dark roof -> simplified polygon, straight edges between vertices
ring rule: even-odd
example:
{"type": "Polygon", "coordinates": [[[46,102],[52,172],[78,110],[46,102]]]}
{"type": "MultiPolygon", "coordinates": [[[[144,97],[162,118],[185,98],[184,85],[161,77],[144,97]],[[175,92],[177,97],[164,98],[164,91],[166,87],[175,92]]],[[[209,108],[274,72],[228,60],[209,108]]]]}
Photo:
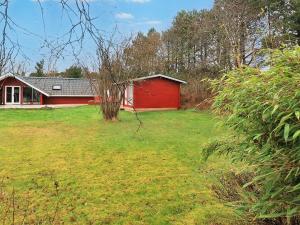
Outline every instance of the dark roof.
{"type": "Polygon", "coordinates": [[[10,76],[16,78],[21,81],[34,88],[41,92],[43,92],[49,96],[94,96],[91,85],[89,80],[85,79],[73,78],[49,77],[35,77],[15,76],[10,76]],[[62,88],[59,90],[53,90],[53,86],[59,86],[62,88]]]}

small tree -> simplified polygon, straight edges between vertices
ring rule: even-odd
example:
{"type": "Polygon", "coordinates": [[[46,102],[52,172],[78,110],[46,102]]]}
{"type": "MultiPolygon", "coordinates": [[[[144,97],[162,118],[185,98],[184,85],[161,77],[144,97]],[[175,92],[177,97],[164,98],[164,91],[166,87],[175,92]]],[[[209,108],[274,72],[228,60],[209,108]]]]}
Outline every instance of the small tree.
{"type": "Polygon", "coordinates": [[[44,71],[44,65],[45,61],[43,59],[41,60],[40,61],[36,63],[35,70],[37,70],[29,75],[32,77],[43,77],[45,76],[44,71]]]}
{"type": "Polygon", "coordinates": [[[128,65],[126,54],[123,54],[130,44],[130,40],[126,40],[118,44],[113,44],[112,39],[106,42],[102,40],[98,41],[97,57],[97,61],[98,73],[87,73],[94,88],[96,95],[100,97],[100,105],[104,120],[113,121],[118,120],[118,115],[127,85],[128,85],[133,75],[129,66],[128,65]]]}

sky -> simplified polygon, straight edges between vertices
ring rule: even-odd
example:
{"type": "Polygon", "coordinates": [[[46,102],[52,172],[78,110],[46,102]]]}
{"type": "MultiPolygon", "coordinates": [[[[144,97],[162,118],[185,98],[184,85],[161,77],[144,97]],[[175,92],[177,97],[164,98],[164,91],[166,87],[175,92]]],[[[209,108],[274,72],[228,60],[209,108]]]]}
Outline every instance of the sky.
{"type": "MultiPolygon", "coordinates": [[[[133,35],[140,31],[146,32],[153,27],[159,31],[167,30],[171,25],[174,18],[179,11],[184,10],[193,10],[210,9],[213,4],[213,0],[88,0],[90,5],[90,13],[94,19],[94,24],[106,35],[111,33],[113,29],[117,27],[119,33],[125,36],[133,35]]],[[[43,46],[44,40],[55,40],[63,35],[71,27],[65,14],[63,14],[61,8],[56,0],[41,0],[43,12],[41,14],[41,8],[37,0],[10,0],[9,13],[14,21],[18,26],[13,34],[15,39],[20,43],[22,50],[18,58],[20,62],[26,56],[26,66],[29,71],[33,70],[35,62],[41,59],[46,58],[50,50],[43,46]]],[[[64,53],[65,58],[60,58],[54,66],[56,70],[61,71],[75,62],[70,53],[70,49],[66,49],[64,53]]],[[[92,40],[87,37],[84,43],[84,55],[87,59],[89,55],[95,55],[95,46],[91,44],[92,40]]]]}

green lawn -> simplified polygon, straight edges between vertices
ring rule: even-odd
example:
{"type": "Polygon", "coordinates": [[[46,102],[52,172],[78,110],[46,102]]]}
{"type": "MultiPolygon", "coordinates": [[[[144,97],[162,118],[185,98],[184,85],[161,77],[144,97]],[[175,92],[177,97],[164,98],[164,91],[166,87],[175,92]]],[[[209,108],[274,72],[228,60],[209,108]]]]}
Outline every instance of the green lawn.
{"type": "Polygon", "coordinates": [[[11,223],[13,214],[17,225],[24,217],[26,223],[34,224],[42,221],[46,224],[57,224],[61,222],[79,224],[222,224],[236,224],[236,218],[231,209],[226,207],[214,197],[210,187],[217,182],[217,176],[224,170],[234,169],[227,159],[214,158],[204,163],[201,158],[201,146],[212,137],[222,135],[225,131],[216,125],[218,121],[208,113],[199,113],[191,111],[157,112],[140,113],[140,119],[144,122],[142,127],[137,133],[138,123],[133,113],[121,112],[121,122],[108,123],[102,120],[96,107],[80,107],[78,108],[47,110],[0,110],[0,177],[2,181],[0,189],[0,223],[11,223]],[[15,210],[11,210],[14,202],[15,210]]]}

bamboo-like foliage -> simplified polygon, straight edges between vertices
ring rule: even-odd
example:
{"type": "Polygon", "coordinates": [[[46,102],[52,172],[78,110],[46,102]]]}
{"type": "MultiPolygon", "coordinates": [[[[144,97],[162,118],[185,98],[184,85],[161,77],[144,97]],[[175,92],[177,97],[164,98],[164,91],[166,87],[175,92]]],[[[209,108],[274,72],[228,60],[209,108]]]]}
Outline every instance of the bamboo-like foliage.
{"type": "Polygon", "coordinates": [[[228,73],[220,80],[216,80],[212,82],[217,94],[214,105],[215,111],[219,113],[225,113],[229,116],[225,123],[234,129],[234,139],[222,144],[214,144],[215,151],[230,151],[233,158],[242,160],[251,166],[255,173],[254,179],[244,187],[253,184],[259,186],[259,191],[253,192],[248,192],[240,205],[242,209],[253,214],[258,218],[276,218],[291,224],[299,224],[300,206],[300,46],[289,50],[276,50],[269,55],[268,68],[264,70],[247,67],[239,68],[228,73]]]}

